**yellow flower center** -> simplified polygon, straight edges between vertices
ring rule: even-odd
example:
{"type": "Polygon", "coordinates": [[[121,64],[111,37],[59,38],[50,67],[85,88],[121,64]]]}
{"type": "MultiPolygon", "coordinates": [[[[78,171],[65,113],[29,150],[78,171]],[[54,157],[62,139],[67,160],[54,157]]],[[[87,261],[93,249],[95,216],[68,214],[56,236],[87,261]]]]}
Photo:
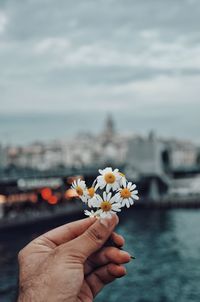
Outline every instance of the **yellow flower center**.
{"type": "Polygon", "coordinates": [[[111,172],[110,173],[106,173],[104,177],[105,180],[107,184],[113,184],[114,183],[116,179],[115,175],[111,172]]]}
{"type": "Polygon", "coordinates": [[[131,193],[129,189],[127,188],[125,188],[121,190],[120,194],[123,199],[128,198],[132,197],[131,196],[131,193]]]}
{"type": "Polygon", "coordinates": [[[126,177],[124,176],[126,175],[121,172],[119,172],[119,175],[122,177],[126,177]]]}
{"type": "Polygon", "coordinates": [[[111,203],[107,201],[103,201],[100,206],[103,211],[106,212],[110,211],[112,207],[111,203]]]}
{"type": "Polygon", "coordinates": [[[93,187],[92,187],[88,189],[88,193],[91,198],[94,197],[95,191],[93,187]]]}
{"type": "Polygon", "coordinates": [[[79,186],[77,186],[76,189],[77,194],[80,196],[84,195],[83,194],[83,189],[79,186]]]}

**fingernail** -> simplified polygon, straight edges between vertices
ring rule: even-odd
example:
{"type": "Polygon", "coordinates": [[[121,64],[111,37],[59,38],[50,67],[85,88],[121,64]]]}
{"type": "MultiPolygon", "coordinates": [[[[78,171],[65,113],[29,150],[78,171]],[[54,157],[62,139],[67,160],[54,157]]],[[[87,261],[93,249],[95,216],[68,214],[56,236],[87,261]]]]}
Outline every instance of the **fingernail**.
{"type": "Polygon", "coordinates": [[[128,252],[124,251],[120,251],[120,256],[125,256],[130,259],[129,260],[130,262],[131,256],[128,252]]]}
{"type": "Polygon", "coordinates": [[[112,217],[108,217],[104,218],[100,218],[100,220],[99,220],[101,224],[107,227],[108,228],[113,224],[112,221],[112,217]]]}
{"type": "Polygon", "coordinates": [[[118,218],[117,214],[113,213],[111,213],[111,217],[113,224],[116,224],[116,226],[119,222],[119,216],[118,218]]]}
{"type": "Polygon", "coordinates": [[[107,227],[112,227],[110,226],[117,225],[119,223],[119,219],[117,215],[112,213],[112,214],[104,218],[100,218],[100,223],[101,223],[107,227]]]}
{"type": "MultiPolygon", "coordinates": [[[[127,273],[127,271],[125,267],[123,265],[123,272],[121,276],[118,277],[120,278],[126,275],[127,273]]],[[[120,264],[120,266],[121,266],[121,265],[120,264]]]]}

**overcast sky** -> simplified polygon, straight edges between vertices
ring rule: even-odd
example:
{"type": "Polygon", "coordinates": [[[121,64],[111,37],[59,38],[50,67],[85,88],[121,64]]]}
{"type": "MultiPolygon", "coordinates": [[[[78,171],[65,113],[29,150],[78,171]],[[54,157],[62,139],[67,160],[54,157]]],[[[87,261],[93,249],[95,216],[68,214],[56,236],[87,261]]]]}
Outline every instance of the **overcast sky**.
{"type": "Polygon", "coordinates": [[[177,125],[183,124],[181,129],[196,137],[200,126],[199,118],[200,104],[200,0],[188,0],[92,0],[19,0],[0,0],[0,113],[43,112],[65,112],[82,110],[89,112],[96,110],[132,113],[139,120],[145,123],[145,118],[158,119],[162,130],[162,117],[169,125],[171,120],[176,120],[177,125]]]}

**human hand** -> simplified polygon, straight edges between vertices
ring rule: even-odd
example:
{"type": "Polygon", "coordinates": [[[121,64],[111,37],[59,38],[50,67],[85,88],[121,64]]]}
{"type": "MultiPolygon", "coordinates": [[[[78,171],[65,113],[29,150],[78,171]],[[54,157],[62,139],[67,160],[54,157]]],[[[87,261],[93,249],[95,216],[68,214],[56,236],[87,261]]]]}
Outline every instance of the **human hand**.
{"type": "Polygon", "coordinates": [[[20,271],[19,282],[20,288],[18,302],[63,302],[92,302],[94,298],[105,285],[126,274],[126,271],[122,264],[129,262],[131,258],[128,253],[115,247],[103,246],[110,236],[117,246],[122,246],[124,243],[124,239],[113,231],[118,222],[118,218],[115,214],[111,218],[106,218],[97,220],[96,218],[88,218],[70,223],[50,231],[34,240],[25,247],[19,254],[19,263],[20,271]]]}

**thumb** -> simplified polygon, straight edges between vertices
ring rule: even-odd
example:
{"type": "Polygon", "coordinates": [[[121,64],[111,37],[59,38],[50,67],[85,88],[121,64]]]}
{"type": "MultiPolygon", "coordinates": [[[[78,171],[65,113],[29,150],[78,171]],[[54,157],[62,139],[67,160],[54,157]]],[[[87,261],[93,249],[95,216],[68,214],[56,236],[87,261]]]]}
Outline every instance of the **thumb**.
{"type": "Polygon", "coordinates": [[[72,245],[73,250],[74,250],[78,251],[79,255],[83,260],[84,261],[92,254],[101,248],[107,240],[111,235],[114,229],[118,223],[119,219],[116,214],[114,214],[109,218],[103,218],[99,219],[94,223],[80,236],[70,242],[72,245]]]}

